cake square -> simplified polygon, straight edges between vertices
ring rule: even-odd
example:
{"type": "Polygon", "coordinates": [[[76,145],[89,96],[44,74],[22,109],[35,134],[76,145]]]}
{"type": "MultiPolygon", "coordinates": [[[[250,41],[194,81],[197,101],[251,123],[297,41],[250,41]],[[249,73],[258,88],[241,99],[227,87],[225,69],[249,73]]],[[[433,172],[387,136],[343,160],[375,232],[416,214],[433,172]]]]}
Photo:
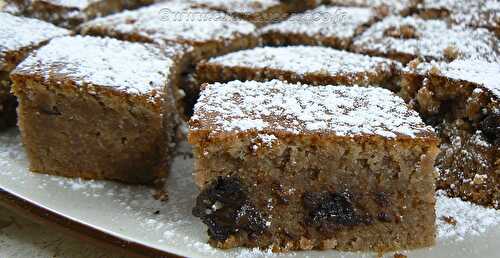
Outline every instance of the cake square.
{"type": "Polygon", "coordinates": [[[227,82],[234,80],[250,80],[263,81],[277,79],[294,83],[299,82],[314,85],[352,85],[384,87],[395,91],[399,91],[399,76],[402,66],[399,62],[383,58],[362,55],[320,46],[289,46],[287,47],[263,47],[235,52],[220,57],[216,57],[200,63],[197,67],[196,79],[201,83],[227,82]]]}
{"type": "Polygon", "coordinates": [[[440,172],[438,179],[438,187],[446,191],[450,196],[457,197],[483,205],[500,209],[500,82],[500,64],[474,60],[457,60],[450,63],[435,62],[427,63],[412,62],[407,70],[403,73],[402,96],[417,109],[428,124],[435,127],[441,139],[441,153],[436,162],[440,172]]]}
{"type": "Polygon", "coordinates": [[[370,8],[354,7],[320,6],[318,8],[301,13],[293,15],[285,21],[269,25],[260,30],[264,43],[271,45],[321,45],[343,49],[347,49],[350,45],[354,37],[362,32],[368,26],[372,23],[377,20],[378,15],[376,11],[370,8]]]}
{"type": "Polygon", "coordinates": [[[404,63],[407,63],[416,58],[421,57],[427,60],[446,61],[451,61],[458,58],[472,58],[483,59],[487,61],[494,62],[499,60],[498,53],[498,48],[499,42],[494,34],[485,29],[473,29],[462,26],[456,25],[451,26],[444,21],[438,20],[424,20],[417,17],[405,17],[391,16],[375,24],[354,40],[352,50],[356,52],[377,56],[382,56],[398,60],[404,63]]]}
{"type": "Polygon", "coordinates": [[[493,32],[498,36],[500,36],[500,2],[496,0],[479,0],[473,1],[459,0],[455,1],[439,0],[423,0],[418,6],[417,12],[420,17],[427,19],[445,19],[457,24],[464,24],[468,26],[486,28],[493,32]]]}
{"type": "Polygon", "coordinates": [[[189,142],[194,146],[196,181],[201,190],[192,213],[207,224],[211,244],[221,248],[229,248],[238,246],[271,248],[275,251],[316,249],[333,249],[355,251],[382,251],[417,248],[432,245],[435,237],[435,180],[434,159],[438,152],[438,141],[432,129],[426,126],[415,111],[410,110],[401,99],[386,89],[371,87],[311,86],[274,80],[269,82],[235,81],[224,84],[217,83],[205,86],[190,122],[189,142]]]}
{"type": "Polygon", "coordinates": [[[113,13],[126,9],[136,8],[140,6],[150,4],[155,0],[71,0],[5,0],[6,3],[5,10],[15,14],[19,14],[44,20],[60,26],[73,29],[83,22],[87,21],[96,17],[113,13]]]}
{"type": "Polygon", "coordinates": [[[150,43],[163,44],[171,42],[193,46],[192,56],[194,62],[213,56],[251,47],[257,45],[258,39],[255,32],[256,28],[254,24],[237,18],[231,17],[224,13],[204,8],[193,8],[189,2],[172,1],[153,5],[96,19],[82,25],[80,30],[82,34],[102,36],[107,36],[129,41],[137,41],[150,43]]]}
{"type": "Polygon", "coordinates": [[[14,69],[16,65],[20,62],[27,56],[29,52],[41,46],[51,39],[57,37],[68,35],[72,32],[65,29],[60,28],[48,23],[39,20],[21,17],[17,17],[0,11],[0,24],[3,24],[0,28],[0,130],[16,124],[16,114],[15,110],[17,102],[14,96],[10,93],[11,87],[11,81],[9,77],[10,72],[14,69]]]}
{"type": "Polygon", "coordinates": [[[288,2],[276,0],[229,0],[231,1],[223,0],[189,0],[193,5],[195,7],[201,7],[221,11],[233,16],[252,22],[258,26],[262,26],[272,22],[282,20],[288,16],[289,14],[305,10],[311,5],[306,1],[290,1],[288,2]]]}
{"type": "Polygon", "coordinates": [[[75,36],[55,39],[22,62],[12,73],[13,91],[19,101],[18,113],[20,130],[32,171],[68,177],[79,177],[87,179],[108,179],[131,183],[151,184],[164,178],[168,172],[174,149],[178,122],[172,82],[176,81],[176,58],[166,51],[153,45],[126,42],[113,39],[75,36]]]}
{"type": "MultiPolygon", "coordinates": [[[[161,45],[173,43],[186,45],[191,47],[185,56],[183,70],[189,79],[190,72],[194,72],[196,63],[207,58],[253,47],[259,43],[255,25],[239,18],[232,17],[224,13],[204,8],[193,8],[189,2],[173,1],[157,4],[132,11],[128,11],[96,19],[82,25],[80,30],[83,35],[106,36],[123,40],[153,43],[161,45]]],[[[190,79],[182,83],[182,89],[185,93],[184,108],[189,116],[199,94],[198,88],[190,79]]]]}
{"type": "Polygon", "coordinates": [[[393,0],[389,1],[383,0],[325,0],[326,3],[334,5],[345,6],[352,6],[369,7],[376,8],[386,15],[391,14],[407,15],[411,13],[412,9],[413,11],[420,0],[393,0]]]}

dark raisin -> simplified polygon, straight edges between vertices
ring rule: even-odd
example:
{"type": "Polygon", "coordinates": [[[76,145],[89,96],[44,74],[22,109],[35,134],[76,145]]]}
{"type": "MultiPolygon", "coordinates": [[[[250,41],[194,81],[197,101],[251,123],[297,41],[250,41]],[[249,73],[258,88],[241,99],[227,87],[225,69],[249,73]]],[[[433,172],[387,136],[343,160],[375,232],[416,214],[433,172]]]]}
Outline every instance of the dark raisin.
{"type": "Polygon", "coordinates": [[[378,192],[376,193],[375,194],[375,202],[381,207],[385,208],[390,206],[391,202],[390,197],[391,197],[389,193],[383,192],[378,192]]]}
{"type": "Polygon", "coordinates": [[[239,179],[235,177],[218,177],[215,181],[206,187],[197,198],[196,205],[192,210],[193,215],[200,218],[208,227],[209,236],[213,239],[219,241],[224,241],[231,235],[236,233],[242,230],[246,231],[249,235],[255,235],[262,234],[266,228],[266,222],[260,212],[248,199],[247,194],[239,179]]]}
{"type": "Polygon", "coordinates": [[[386,222],[392,222],[393,219],[391,215],[385,212],[380,212],[377,217],[379,221],[386,222]]]}
{"type": "Polygon", "coordinates": [[[487,139],[490,143],[495,143],[498,138],[499,140],[500,136],[500,114],[494,114],[494,113],[485,117],[485,118],[481,123],[481,129],[483,133],[487,139]]]}
{"type": "Polygon", "coordinates": [[[308,213],[306,223],[313,226],[318,226],[325,229],[349,226],[354,226],[362,224],[368,224],[372,222],[369,216],[362,215],[362,212],[355,208],[348,193],[343,193],[328,192],[312,193],[308,192],[303,195],[303,203],[305,208],[308,213]]]}

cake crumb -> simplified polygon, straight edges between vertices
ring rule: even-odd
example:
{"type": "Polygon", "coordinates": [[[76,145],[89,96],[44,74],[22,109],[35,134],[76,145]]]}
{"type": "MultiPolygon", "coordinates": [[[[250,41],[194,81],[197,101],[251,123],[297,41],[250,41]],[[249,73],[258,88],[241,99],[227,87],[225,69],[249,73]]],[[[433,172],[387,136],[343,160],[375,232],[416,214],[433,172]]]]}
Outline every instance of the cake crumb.
{"type": "Polygon", "coordinates": [[[457,222],[455,218],[450,216],[442,216],[441,219],[442,220],[448,224],[455,226],[456,226],[457,222]]]}

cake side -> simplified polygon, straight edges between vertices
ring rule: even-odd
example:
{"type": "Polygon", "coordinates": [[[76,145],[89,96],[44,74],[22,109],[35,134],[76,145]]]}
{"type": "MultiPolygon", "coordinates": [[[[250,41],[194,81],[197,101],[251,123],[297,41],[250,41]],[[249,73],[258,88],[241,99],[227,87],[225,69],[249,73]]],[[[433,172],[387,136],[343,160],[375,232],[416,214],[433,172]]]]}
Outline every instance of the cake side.
{"type": "Polygon", "coordinates": [[[238,246],[271,248],[275,251],[322,249],[333,249],[353,251],[384,251],[423,247],[433,245],[435,235],[434,194],[435,186],[434,159],[438,152],[437,141],[432,129],[424,125],[415,112],[408,109],[403,100],[384,89],[374,88],[311,86],[273,81],[263,83],[234,81],[226,84],[205,85],[190,124],[189,142],[194,145],[196,177],[195,181],[202,191],[192,212],[207,225],[211,244],[221,248],[230,248],[238,246]]]}
{"type": "Polygon", "coordinates": [[[306,46],[292,46],[288,47],[264,47],[240,51],[223,56],[210,59],[197,64],[196,80],[201,83],[228,82],[234,80],[248,80],[263,81],[277,79],[294,83],[299,82],[314,85],[342,85],[379,86],[398,91],[399,87],[398,83],[399,71],[403,68],[400,63],[387,59],[374,57],[370,57],[324,47],[306,46]]]}
{"type": "Polygon", "coordinates": [[[20,64],[12,74],[14,93],[19,100],[19,125],[32,171],[71,177],[80,177],[88,179],[108,179],[131,183],[151,183],[166,176],[169,166],[161,163],[171,161],[175,145],[175,139],[178,122],[178,116],[171,86],[169,82],[174,74],[169,71],[176,64],[160,49],[153,46],[107,39],[77,36],[55,39],[20,64]]]}
{"type": "Polygon", "coordinates": [[[409,69],[403,75],[402,96],[416,108],[428,124],[434,126],[442,140],[441,153],[436,161],[440,172],[438,180],[438,187],[446,191],[450,196],[457,197],[483,205],[499,208],[500,198],[499,178],[500,166],[500,144],[499,139],[500,109],[498,76],[500,72],[498,64],[469,60],[458,60],[449,64],[443,63],[412,63],[409,69]]]}

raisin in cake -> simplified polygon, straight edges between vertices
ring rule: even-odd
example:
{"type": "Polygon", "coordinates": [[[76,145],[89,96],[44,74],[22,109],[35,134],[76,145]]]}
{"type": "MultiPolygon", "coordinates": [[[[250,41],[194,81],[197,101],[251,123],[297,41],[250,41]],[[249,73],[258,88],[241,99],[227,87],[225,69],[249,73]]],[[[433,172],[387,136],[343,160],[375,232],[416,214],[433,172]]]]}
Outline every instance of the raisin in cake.
{"type": "Polygon", "coordinates": [[[80,177],[88,179],[110,179],[130,183],[152,183],[166,176],[175,145],[175,141],[178,119],[173,92],[176,73],[175,49],[170,52],[155,46],[121,41],[113,39],[76,36],[54,39],[20,64],[12,73],[13,91],[19,101],[19,126],[32,171],[70,177],[80,177]]]}
{"type": "Polygon", "coordinates": [[[435,179],[434,160],[438,152],[438,141],[432,129],[426,126],[415,111],[410,110],[401,98],[382,88],[314,86],[287,83],[274,80],[269,82],[235,81],[224,84],[205,85],[190,124],[189,142],[194,145],[196,182],[201,189],[193,214],[207,224],[211,244],[221,248],[230,248],[238,246],[271,248],[275,251],[319,249],[333,249],[355,251],[383,251],[431,246],[435,240],[435,179]]]}

